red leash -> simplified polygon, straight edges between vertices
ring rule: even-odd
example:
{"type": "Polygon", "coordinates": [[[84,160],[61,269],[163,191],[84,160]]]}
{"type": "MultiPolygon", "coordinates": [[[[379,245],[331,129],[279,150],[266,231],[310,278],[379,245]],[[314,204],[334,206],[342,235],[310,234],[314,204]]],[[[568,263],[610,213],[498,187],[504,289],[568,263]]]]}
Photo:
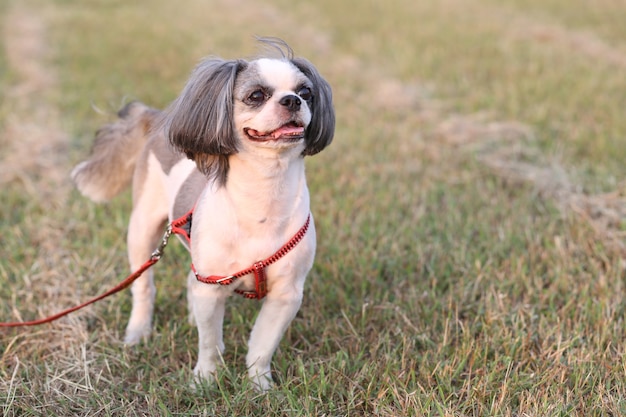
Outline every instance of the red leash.
{"type": "MultiPolygon", "coordinates": [[[[121,291],[129,286],[147,270],[159,261],[172,233],[182,235],[189,243],[193,208],[185,215],[171,222],[168,226],[159,246],[151,255],[150,259],[143,264],[138,270],[134,272],[112,289],[84,303],[62,311],[54,315],[41,319],[23,322],[0,322],[0,328],[35,326],[52,322],[62,317],[121,291]]],[[[299,231],[282,247],[273,255],[263,261],[257,262],[251,267],[228,276],[216,276],[202,277],[197,273],[193,264],[191,266],[198,280],[204,283],[211,284],[229,285],[236,279],[254,272],[256,291],[246,291],[234,290],[248,299],[261,299],[267,294],[265,268],[284,256],[299,243],[307,232],[310,222],[310,213],[305,223],[299,231]]]]}
{"type": "Polygon", "coordinates": [[[184,225],[186,219],[191,216],[191,211],[188,214],[174,221],[168,226],[159,246],[151,255],[150,259],[143,264],[139,269],[130,275],[115,287],[100,295],[79,305],[69,308],[51,316],[41,319],[23,322],[0,322],[0,328],[5,327],[18,327],[35,326],[52,322],[62,317],[96,302],[116,293],[126,288],[142,275],[141,274],[151,267],[160,260],[164,249],[168,242],[169,238],[175,229],[184,225]]]}
{"type": "Polygon", "coordinates": [[[139,270],[136,271],[115,287],[99,296],[79,305],[62,311],[54,315],[42,319],[23,322],[0,322],[0,327],[17,327],[34,326],[49,323],[80,309],[118,292],[126,288],[144,272],[157,262],[159,260],[151,258],[151,259],[142,265],[139,270]]]}

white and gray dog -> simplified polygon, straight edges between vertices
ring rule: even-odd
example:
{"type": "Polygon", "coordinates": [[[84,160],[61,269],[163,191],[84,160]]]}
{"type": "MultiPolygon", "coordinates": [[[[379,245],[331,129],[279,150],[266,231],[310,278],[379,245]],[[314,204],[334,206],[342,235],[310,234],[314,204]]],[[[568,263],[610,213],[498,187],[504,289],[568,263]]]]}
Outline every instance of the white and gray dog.
{"type": "MultiPolygon", "coordinates": [[[[226,286],[206,284],[198,281],[197,276],[230,275],[274,254],[309,220],[310,200],[305,175],[304,156],[316,154],[329,145],[334,135],[335,121],[331,88],[308,60],[294,57],[291,49],[282,40],[262,40],[281,52],[279,57],[263,57],[253,60],[204,59],[195,69],[179,97],[163,112],[137,102],[131,103],[119,112],[119,120],[98,130],[90,158],[75,167],[71,175],[79,190],[94,201],[105,201],[116,195],[132,181],[133,209],[130,218],[127,242],[131,271],[138,270],[159,244],[166,222],[187,213],[195,204],[188,245],[195,271],[188,274],[188,294],[190,317],[197,325],[199,337],[198,360],[194,370],[196,377],[212,380],[223,351],[223,322],[226,298],[236,291],[254,291],[256,274],[248,274],[226,286]]],[[[286,329],[300,308],[305,279],[313,263],[316,245],[315,228],[311,221],[300,242],[279,260],[264,269],[267,293],[251,333],[246,361],[250,378],[259,389],[268,390],[272,384],[270,361],[286,329]]],[[[132,309],[124,341],[133,345],[151,333],[155,294],[152,271],[147,271],[132,286],[132,309]]]]}

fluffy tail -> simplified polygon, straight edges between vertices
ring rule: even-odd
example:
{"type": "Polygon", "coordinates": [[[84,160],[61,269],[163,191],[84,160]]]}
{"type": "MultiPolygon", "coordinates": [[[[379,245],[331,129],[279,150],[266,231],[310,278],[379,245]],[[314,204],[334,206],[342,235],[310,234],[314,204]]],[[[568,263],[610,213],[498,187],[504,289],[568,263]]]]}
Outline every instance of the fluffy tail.
{"type": "Polygon", "coordinates": [[[111,124],[107,124],[97,131],[90,157],[76,166],[71,172],[71,176],[77,188],[82,194],[96,202],[107,201],[122,191],[131,182],[136,162],[147,140],[150,128],[155,123],[160,112],[139,102],[131,102],[118,112],[119,119],[111,124]]]}

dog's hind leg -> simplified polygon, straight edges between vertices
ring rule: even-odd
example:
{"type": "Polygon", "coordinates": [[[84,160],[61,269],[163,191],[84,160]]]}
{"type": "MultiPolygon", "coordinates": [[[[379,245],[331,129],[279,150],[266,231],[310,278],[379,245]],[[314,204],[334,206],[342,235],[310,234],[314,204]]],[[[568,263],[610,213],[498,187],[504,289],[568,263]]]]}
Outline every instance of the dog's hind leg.
{"type": "MultiPolygon", "coordinates": [[[[140,193],[136,193],[134,200],[134,206],[130,218],[127,242],[130,267],[132,271],[138,270],[142,264],[146,262],[159,244],[164,231],[168,213],[167,200],[157,172],[145,176],[145,181],[141,184],[140,193]]],[[[156,290],[153,278],[153,270],[149,269],[133,283],[131,288],[132,296],[132,309],[125,337],[125,344],[135,344],[150,334],[152,325],[152,319],[156,290]]]]}

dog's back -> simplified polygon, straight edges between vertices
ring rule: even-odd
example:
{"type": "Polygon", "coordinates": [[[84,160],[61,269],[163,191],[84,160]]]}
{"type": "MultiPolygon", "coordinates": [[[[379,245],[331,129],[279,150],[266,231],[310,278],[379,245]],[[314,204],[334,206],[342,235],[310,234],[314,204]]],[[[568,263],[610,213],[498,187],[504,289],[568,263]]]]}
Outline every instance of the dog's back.
{"type": "Polygon", "coordinates": [[[98,130],[89,159],[80,163],[73,169],[71,176],[77,187],[81,193],[96,202],[102,202],[110,199],[122,191],[131,181],[137,160],[148,139],[148,133],[157,121],[161,111],[149,107],[139,102],[131,102],[118,112],[119,119],[112,123],[106,125],[98,130]]]}

